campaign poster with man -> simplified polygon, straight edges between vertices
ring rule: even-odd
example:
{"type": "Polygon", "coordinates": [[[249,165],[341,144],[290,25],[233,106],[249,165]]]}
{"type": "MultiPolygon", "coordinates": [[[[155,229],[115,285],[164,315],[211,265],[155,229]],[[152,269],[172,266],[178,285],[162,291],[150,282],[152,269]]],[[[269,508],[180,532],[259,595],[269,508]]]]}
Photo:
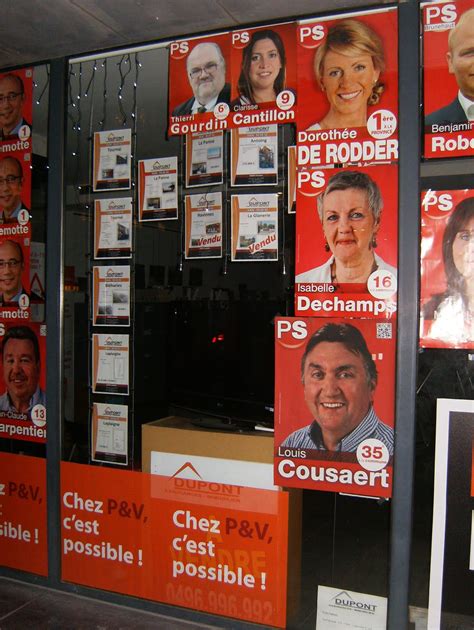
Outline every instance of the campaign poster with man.
{"type": "Polygon", "coordinates": [[[368,167],[324,168],[297,171],[296,251],[295,262],[295,314],[305,316],[340,317],[389,317],[396,311],[397,270],[398,170],[396,165],[385,164],[368,167]]]}
{"type": "Polygon", "coordinates": [[[42,324],[3,321],[0,325],[0,349],[2,361],[2,367],[0,371],[0,437],[24,440],[36,442],[46,442],[46,326],[42,324]]]}
{"type": "Polygon", "coordinates": [[[420,347],[455,348],[474,348],[474,188],[461,190],[430,190],[422,192],[421,209],[421,270],[420,347]]]}
{"type": "Polygon", "coordinates": [[[296,53],[296,22],[232,31],[231,36],[231,94],[229,127],[247,127],[262,124],[276,123],[280,124],[296,122],[296,90],[297,86],[296,53]]]}
{"type": "Polygon", "coordinates": [[[394,445],[394,387],[396,321],[389,321],[300,318],[277,318],[275,322],[275,460],[274,477],[276,485],[347,493],[377,497],[391,497],[392,463],[394,445]]]}
{"type": "Polygon", "coordinates": [[[9,152],[31,150],[32,97],[33,85],[33,68],[24,68],[0,74],[0,152],[9,152]]]}
{"type": "Polygon", "coordinates": [[[228,125],[229,106],[231,99],[230,32],[209,37],[175,41],[170,44],[169,65],[169,122],[168,131],[170,135],[177,135],[226,129],[228,125]]]}
{"type": "Polygon", "coordinates": [[[423,21],[424,95],[423,99],[424,121],[424,155],[428,158],[458,157],[474,155],[474,63],[473,59],[474,39],[474,9],[470,0],[460,0],[456,2],[426,4],[423,8],[423,21]]]}
{"type": "Polygon", "coordinates": [[[297,36],[298,90],[298,119],[297,124],[298,166],[313,167],[329,164],[366,163],[398,160],[398,16],[396,8],[381,10],[300,21],[297,36]]]}
{"type": "Polygon", "coordinates": [[[24,225],[0,225],[0,318],[9,321],[13,320],[22,321],[28,320],[30,316],[30,302],[40,297],[31,293],[30,286],[30,261],[31,227],[29,221],[24,225]]]}
{"type": "Polygon", "coordinates": [[[19,223],[23,225],[29,221],[31,204],[31,154],[28,150],[23,152],[7,153],[0,153],[0,225],[14,223],[19,223]]]}

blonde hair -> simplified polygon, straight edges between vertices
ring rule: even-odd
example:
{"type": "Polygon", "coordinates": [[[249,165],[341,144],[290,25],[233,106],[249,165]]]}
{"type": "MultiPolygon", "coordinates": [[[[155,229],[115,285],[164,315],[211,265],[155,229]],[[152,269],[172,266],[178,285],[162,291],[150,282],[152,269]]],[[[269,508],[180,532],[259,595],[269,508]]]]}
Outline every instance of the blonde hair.
{"type": "MultiPolygon", "coordinates": [[[[375,69],[382,74],[385,69],[385,55],[381,38],[373,29],[366,24],[354,19],[344,19],[329,28],[326,39],[317,49],[314,59],[314,71],[320,87],[323,88],[322,78],[324,67],[324,61],[326,54],[330,51],[347,55],[365,54],[370,55],[375,69]]],[[[368,101],[369,106],[378,103],[385,88],[384,84],[377,80],[368,101]]]]}

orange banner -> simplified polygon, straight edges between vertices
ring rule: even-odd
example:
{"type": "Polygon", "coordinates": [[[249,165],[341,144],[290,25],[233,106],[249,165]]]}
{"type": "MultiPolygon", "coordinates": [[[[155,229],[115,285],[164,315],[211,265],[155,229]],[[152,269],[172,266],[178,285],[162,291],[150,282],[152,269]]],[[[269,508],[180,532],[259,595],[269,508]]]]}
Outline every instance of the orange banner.
{"type": "Polygon", "coordinates": [[[286,620],[286,587],[288,496],[285,492],[252,489],[213,483],[200,482],[66,463],[61,466],[62,524],[62,580],[259,623],[284,627],[286,620]]]}
{"type": "Polygon", "coordinates": [[[0,561],[2,566],[46,576],[48,572],[47,545],[46,463],[45,459],[5,453],[0,453],[0,561]]]}

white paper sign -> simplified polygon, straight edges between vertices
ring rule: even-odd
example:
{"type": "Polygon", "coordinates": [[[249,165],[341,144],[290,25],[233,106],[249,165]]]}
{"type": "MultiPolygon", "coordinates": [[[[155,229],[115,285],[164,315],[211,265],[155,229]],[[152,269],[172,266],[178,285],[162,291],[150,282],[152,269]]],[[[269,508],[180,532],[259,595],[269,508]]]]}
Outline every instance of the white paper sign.
{"type": "Polygon", "coordinates": [[[120,129],[118,130],[99,132],[94,133],[93,178],[93,192],[108,190],[122,190],[129,189],[131,185],[131,129],[120,129]]]}
{"type": "Polygon", "coordinates": [[[278,125],[273,125],[231,129],[231,186],[241,186],[274,185],[278,183],[278,125]]]}
{"type": "Polygon", "coordinates": [[[223,131],[216,131],[214,132],[188,134],[186,140],[186,187],[206,186],[223,183],[223,131]]]}
{"type": "Polygon", "coordinates": [[[129,335],[103,334],[94,334],[92,339],[93,345],[93,363],[92,367],[93,379],[92,389],[94,393],[107,393],[123,395],[128,395],[129,391],[129,335]]]}
{"type": "Polygon", "coordinates": [[[138,169],[139,177],[139,204],[138,213],[139,221],[151,221],[176,219],[178,215],[177,176],[178,163],[177,156],[170,157],[140,160],[138,169]]]}
{"type": "Polygon", "coordinates": [[[151,474],[155,474],[170,477],[223,484],[230,484],[239,486],[273,490],[278,490],[273,481],[273,464],[234,460],[230,461],[225,459],[192,455],[177,454],[167,452],[151,451],[151,474]]]}
{"type": "Polygon", "coordinates": [[[124,405],[108,404],[93,402],[92,425],[92,461],[115,463],[122,465],[127,465],[128,461],[128,407],[124,405]]]}
{"type": "Polygon", "coordinates": [[[186,195],[185,200],[185,259],[200,258],[217,258],[222,256],[222,234],[223,230],[222,215],[222,192],[199,195],[186,195]]]}
{"type": "Polygon", "coordinates": [[[328,630],[333,627],[338,629],[343,628],[362,630],[385,630],[387,613],[387,599],[382,597],[318,585],[316,630],[328,630]]]}
{"type": "Polygon", "coordinates": [[[93,268],[93,326],[130,326],[130,266],[98,266],[93,268]]]}
{"type": "Polygon", "coordinates": [[[109,258],[131,258],[132,252],[132,197],[127,198],[103,199],[96,199],[94,206],[94,258],[98,259],[109,258]]]}

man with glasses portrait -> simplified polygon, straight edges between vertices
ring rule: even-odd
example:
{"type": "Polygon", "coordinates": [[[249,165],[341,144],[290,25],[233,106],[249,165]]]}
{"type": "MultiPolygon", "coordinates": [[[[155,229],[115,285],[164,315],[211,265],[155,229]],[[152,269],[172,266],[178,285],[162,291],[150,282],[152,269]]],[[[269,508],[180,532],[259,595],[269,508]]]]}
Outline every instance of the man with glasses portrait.
{"type": "Polygon", "coordinates": [[[18,221],[21,210],[28,210],[22,201],[23,169],[20,161],[16,158],[12,156],[7,156],[0,159],[0,223],[13,223],[18,221]]]}
{"type": "Polygon", "coordinates": [[[193,92],[193,97],[175,107],[171,116],[180,116],[199,113],[212,112],[216,104],[223,102],[229,104],[230,100],[230,84],[225,81],[226,64],[220,48],[216,43],[211,42],[207,43],[199,43],[193,48],[188,57],[186,67],[189,82],[193,92]]]}
{"type": "Polygon", "coordinates": [[[22,111],[25,97],[23,80],[15,74],[10,73],[0,76],[0,140],[25,139],[29,138],[31,131],[30,124],[24,120],[22,111]]]}
{"type": "Polygon", "coordinates": [[[23,250],[20,244],[15,241],[10,239],[0,241],[0,301],[2,306],[28,306],[30,296],[25,290],[22,284],[22,275],[25,267],[23,250]],[[26,295],[26,299],[21,297],[26,295]]]}

